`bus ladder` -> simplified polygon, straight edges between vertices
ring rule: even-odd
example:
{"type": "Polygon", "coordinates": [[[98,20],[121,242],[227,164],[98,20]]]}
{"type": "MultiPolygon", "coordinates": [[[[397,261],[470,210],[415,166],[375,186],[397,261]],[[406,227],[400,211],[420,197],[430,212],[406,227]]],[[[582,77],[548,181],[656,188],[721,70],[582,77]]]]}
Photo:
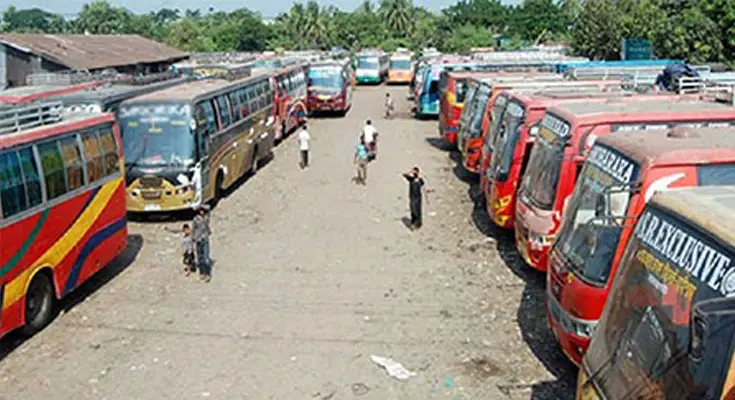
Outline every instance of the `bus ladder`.
{"type": "Polygon", "coordinates": [[[39,126],[52,124],[62,120],[62,113],[63,105],[59,100],[54,102],[41,102],[19,107],[10,107],[0,108],[0,135],[10,134],[34,128],[39,126]]]}

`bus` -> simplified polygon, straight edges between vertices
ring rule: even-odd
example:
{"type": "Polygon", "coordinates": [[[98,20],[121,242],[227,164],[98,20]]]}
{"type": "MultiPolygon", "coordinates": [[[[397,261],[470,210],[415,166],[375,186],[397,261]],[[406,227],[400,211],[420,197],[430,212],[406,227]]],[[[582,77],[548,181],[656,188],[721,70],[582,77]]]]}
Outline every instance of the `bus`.
{"type": "Polygon", "coordinates": [[[693,186],[735,185],[735,128],[697,128],[681,126],[670,130],[622,132],[600,138],[591,150],[565,212],[566,217],[551,248],[547,276],[547,318],[565,354],[578,365],[589,344],[591,332],[601,315],[620,259],[632,232],[632,226],[655,191],[671,188],[693,186]]]}
{"type": "Polygon", "coordinates": [[[301,64],[296,64],[276,71],[271,73],[272,79],[271,85],[274,87],[274,114],[275,140],[280,141],[295,129],[306,121],[307,107],[307,85],[308,81],[306,73],[306,67],[301,64]]]}
{"type": "Polygon", "coordinates": [[[496,75],[495,73],[480,72],[452,71],[442,71],[440,75],[439,85],[440,99],[440,109],[439,132],[442,139],[448,143],[452,144],[456,144],[459,121],[464,106],[464,102],[470,92],[470,78],[482,79],[496,75]]]}
{"type": "Polygon", "coordinates": [[[168,74],[161,74],[144,77],[137,77],[97,86],[81,90],[48,97],[50,100],[59,101],[64,105],[63,112],[67,114],[79,113],[83,114],[109,112],[116,113],[121,103],[126,99],[164,89],[190,81],[190,77],[179,77],[168,74]]]}
{"type": "Polygon", "coordinates": [[[344,116],[351,107],[353,95],[353,80],[354,72],[349,61],[334,61],[330,62],[323,62],[310,65],[308,71],[308,105],[310,113],[325,112],[338,113],[344,116]]]}
{"type": "Polygon", "coordinates": [[[387,84],[408,84],[412,79],[412,57],[411,53],[403,52],[396,52],[390,56],[389,62],[389,66],[387,84]]]}
{"type": "Polygon", "coordinates": [[[604,102],[613,98],[617,101],[648,101],[665,99],[676,95],[664,94],[639,94],[635,92],[616,90],[612,87],[603,87],[602,91],[593,87],[584,87],[576,91],[565,89],[560,91],[548,88],[536,93],[510,92],[501,93],[496,100],[496,105],[500,102],[506,103],[505,109],[500,111],[501,122],[494,139],[490,133],[485,137],[481,159],[480,174],[481,188],[486,200],[486,208],[488,215],[495,225],[503,229],[512,229],[515,221],[515,206],[518,187],[524,172],[539,129],[538,125],[549,107],[556,105],[585,102],[604,102]]]}
{"type": "Polygon", "coordinates": [[[579,371],[576,399],[705,399],[728,400],[735,398],[735,342],[735,305],[734,301],[735,275],[735,186],[715,186],[679,189],[654,195],[641,214],[634,229],[615,277],[609,300],[579,371]]]}
{"type": "Polygon", "coordinates": [[[356,56],[356,80],[358,84],[380,84],[385,80],[388,74],[390,54],[379,52],[373,52],[369,53],[361,53],[356,56]]]}
{"type": "Polygon", "coordinates": [[[505,103],[496,103],[496,100],[501,93],[511,90],[528,92],[546,88],[555,88],[559,90],[580,91],[595,88],[601,90],[620,87],[620,81],[566,81],[558,75],[549,74],[529,75],[499,75],[484,83],[481,90],[476,91],[473,100],[476,105],[469,110],[468,124],[461,125],[457,141],[464,169],[472,173],[480,174],[483,163],[486,165],[490,162],[491,150],[485,152],[485,160],[482,159],[483,144],[487,143],[492,144],[496,133],[500,126],[500,111],[505,107],[505,103]],[[489,135],[487,142],[484,138],[489,135]]]}
{"type": "Polygon", "coordinates": [[[261,161],[269,157],[274,143],[273,109],[274,95],[269,74],[260,73],[238,80],[212,79],[198,80],[127,100],[120,107],[118,113],[126,159],[127,209],[132,213],[165,212],[192,209],[206,202],[216,203],[230,187],[248,172],[255,174],[261,161]]]}
{"type": "Polygon", "coordinates": [[[127,247],[127,233],[122,155],[119,134],[114,115],[109,113],[63,117],[60,102],[38,102],[0,111],[0,244],[0,337],[18,328],[25,334],[35,333],[47,325],[56,315],[57,301],[74,290],[120,254],[127,247]]]}
{"type": "Polygon", "coordinates": [[[735,124],[735,108],[730,105],[714,102],[685,100],[663,100],[640,102],[624,102],[611,100],[604,103],[581,103],[561,105],[549,108],[541,122],[539,132],[528,162],[528,166],[521,183],[516,204],[515,233],[518,252],[529,266],[539,271],[546,272],[548,265],[548,254],[562,220],[566,206],[584,162],[587,158],[590,148],[599,137],[615,132],[644,129],[649,130],[670,128],[682,124],[700,123],[726,125],[735,124]]]}

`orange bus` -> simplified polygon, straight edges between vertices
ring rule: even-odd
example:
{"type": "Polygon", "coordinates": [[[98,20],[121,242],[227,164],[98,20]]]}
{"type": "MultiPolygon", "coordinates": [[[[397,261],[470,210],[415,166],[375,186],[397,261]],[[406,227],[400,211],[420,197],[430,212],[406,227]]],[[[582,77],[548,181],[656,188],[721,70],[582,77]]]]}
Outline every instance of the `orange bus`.
{"type": "Polygon", "coordinates": [[[127,245],[127,234],[122,154],[119,134],[114,115],[110,113],[87,115],[77,114],[62,120],[61,103],[55,102],[0,110],[0,244],[0,337],[21,326],[26,334],[35,333],[48,324],[55,315],[57,300],[71,292],[121,253],[127,245]]]}
{"type": "Polygon", "coordinates": [[[519,189],[515,223],[516,246],[523,259],[534,269],[546,272],[548,265],[548,255],[551,245],[560,226],[566,206],[584,162],[587,158],[590,148],[598,137],[619,131],[643,129],[664,129],[683,124],[700,123],[731,124],[735,122],[735,108],[729,105],[712,102],[686,100],[639,102],[624,102],[611,100],[605,103],[583,103],[560,105],[548,109],[540,125],[539,133],[529,159],[528,166],[519,189]]]}
{"type": "Polygon", "coordinates": [[[411,53],[403,52],[397,52],[390,55],[387,82],[389,84],[409,84],[413,78],[412,73],[412,57],[411,53]]]}
{"type": "Polygon", "coordinates": [[[695,186],[735,185],[735,128],[692,128],[681,126],[670,130],[622,132],[600,138],[590,152],[589,158],[580,172],[580,178],[565,212],[566,216],[551,250],[547,275],[547,317],[561,347],[572,361],[579,364],[589,344],[590,334],[601,315],[619,262],[633,230],[633,224],[654,192],[669,188],[695,186]]]}
{"type": "Polygon", "coordinates": [[[472,97],[473,91],[469,90],[473,85],[470,83],[472,78],[483,80],[498,76],[498,72],[460,71],[445,71],[441,71],[439,84],[440,98],[439,131],[440,135],[447,143],[456,144],[460,118],[464,107],[465,100],[472,97]]]}
{"type": "Polygon", "coordinates": [[[576,398],[580,400],[595,399],[697,399],[732,400],[735,396],[735,237],[735,186],[719,186],[678,189],[654,195],[639,218],[615,277],[609,300],[579,372],[576,398]]]}

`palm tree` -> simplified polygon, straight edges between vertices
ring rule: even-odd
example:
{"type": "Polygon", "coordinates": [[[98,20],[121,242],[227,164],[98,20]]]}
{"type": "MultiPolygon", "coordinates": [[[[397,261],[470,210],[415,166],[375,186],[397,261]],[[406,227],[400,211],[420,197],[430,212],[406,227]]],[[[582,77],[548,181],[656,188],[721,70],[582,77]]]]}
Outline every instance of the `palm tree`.
{"type": "Polygon", "coordinates": [[[381,0],[380,3],[379,12],[388,27],[400,36],[406,36],[412,32],[414,25],[413,17],[414,5],[408,0],[381,0]]]}
{"type": "Polygon", "coordinates": [[[309,42],[311,48],[315,48],[324,44],[327,33],[327,16],[322,12],[320,10],[318,3],[314,0],[309,0],[304,13],[303,26],[303,35],[309,42]]]}

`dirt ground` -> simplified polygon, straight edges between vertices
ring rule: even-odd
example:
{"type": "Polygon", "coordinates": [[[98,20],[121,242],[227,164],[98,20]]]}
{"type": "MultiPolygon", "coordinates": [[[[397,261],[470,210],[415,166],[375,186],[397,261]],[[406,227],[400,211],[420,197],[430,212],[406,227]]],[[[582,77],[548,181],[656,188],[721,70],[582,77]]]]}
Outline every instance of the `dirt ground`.
{"type": "Polygon", "coordinates": [[[213,210],[213,280],[207,284],[182,274],[176,233],[183,219],[130,223],[130,249],[61,304],[65,310],[47,329],[27,340],[11,334],[0,343],[0,399],[333,399],[572,399],[576,371],[560,352],[545,325],[543,277],[524,267],[515,252],[511,235],[493,230],[478,198],[478,183],[455,167],[456,155],[440,148],[436,121],[417,121],[409,116],[405,87],[359,87],[347,118],[310,119],[313,166],[304,172],[297,167],[297,145],[293,136],[276,148],[273,160],[244,182],[213,210]],[[380,134],[379,158],[369,166],[367,187],[354,184],[353,150],[364,119],[373,118],[380,134]],[[408,186],[399,174],[420,165],[433,192],[424,204],[424,229],[414,233],[406,228],[408,186]],[[370,355],[390,357],[417,374],[399,382],[371,361],[370,355]],[[400,114],[390,122],[380,119],[385,90],[393,92],[400,114]]]}

